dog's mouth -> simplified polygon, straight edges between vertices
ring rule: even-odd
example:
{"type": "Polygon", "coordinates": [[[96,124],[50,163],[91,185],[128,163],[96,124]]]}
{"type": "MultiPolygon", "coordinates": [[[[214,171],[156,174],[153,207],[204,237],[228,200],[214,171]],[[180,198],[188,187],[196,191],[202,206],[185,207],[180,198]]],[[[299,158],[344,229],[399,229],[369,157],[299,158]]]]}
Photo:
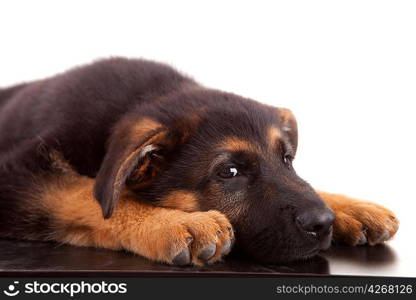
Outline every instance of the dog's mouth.
{"type": "Polygon", "coordinates": [[[310,258],[318,254],[322,250],[320,247],[317,247],[313,248],[307,251],[300,256],[299,259],[305,259],[310,258]]]}
{"type": "Polygon", "coordinates": [[[319,235],[314,232],[305,232],[304,235],[305,240],[307,240],[311,242],[315,245],[308,249],[306,246],[303,252],[302,250],[298,258],[295,257],[294,260],[300,259],[298,260],[306,259],[310,258],[316,255],[321,251],[326,250],[330,247],[332,239],[333,231],[332,225],[329,230],[325,234],[321,234],[319,235]]]}
{"type": "Polygon", "coordinates": [[[325,250],[329,248],[331,244],[333,232],[333,227],[331,226],[328,230],[328,231],[324,233],[318,234],[315,232],[303,232],[303,234],[304,238],[312,241],[313,242],[318,244],[317,249],[318,247],[318,252],[321,250],[325,250]]]}
{"type": "Polygon", "coordinates": [[[279,263],[286,262],[291,262],[303,260],[312,258],[313,257],[319,253],[321,251],[325,249],[319,244],[310,248],[301,248],[296,250],[298,251],[293,251],[293,255],[290,256],[286,261],[282,260],[278,260],[275,262],[279,263]]]}
{"type": "Polygon", "coordinates": [[[258,251],[254,250],[255,252],[243,250],[241,247],[235,248],[232,252],[232,254],[262,263],[269,263],[278,265],[287,263],[292,262],[303,261],[311,258],[315,256],[322,250],[319,246],[316,246],[311,248],[305,249],[307,248],[294,248],[289,252],[285,251],[278,254],[265,252],[264,254],[258,251]]]}

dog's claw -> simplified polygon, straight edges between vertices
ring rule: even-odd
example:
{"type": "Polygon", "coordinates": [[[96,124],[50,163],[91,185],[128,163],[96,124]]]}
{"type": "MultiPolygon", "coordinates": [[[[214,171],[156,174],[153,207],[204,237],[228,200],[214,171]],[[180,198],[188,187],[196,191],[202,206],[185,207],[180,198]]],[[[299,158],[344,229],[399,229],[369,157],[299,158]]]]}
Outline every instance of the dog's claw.
{"type": "Polygon", "coordinates": [[[191,259],[190,258],[190,252],[188,248],[184,248],[172,261],[172,263],[175,265],[185,265],[190,264],[191,259]]]}
{"type": "Polygon", "coordinates": [[[384,232],[379,238],[375,243],[374,241],[374,245],[382,243],[387,240],[390,238],[388,237],[390,237],[388,232],[384,232]]]}
{"type": "Polygon", "coordinates": [[[357,245],[363,245],[367,243],[367,239],[365,234],[363,233],[362,233],[359,240],[358,241],[357,245]]]}
{"type": "Polygon", "coordinates": [[[198,258],[205,261],[209,259],[215,254],[216,248],[216,243],[211,243],[208,247],[202,250],[198,256],[198,258]]]}
{"type": "Polygon", "coordinates": [[[231,240],[227,240],[226,243],[225,241],[221,249],[221,254],[226,255],[224,254],[228,254],[231,248],[232,242],[231,244],[231,240]]]}

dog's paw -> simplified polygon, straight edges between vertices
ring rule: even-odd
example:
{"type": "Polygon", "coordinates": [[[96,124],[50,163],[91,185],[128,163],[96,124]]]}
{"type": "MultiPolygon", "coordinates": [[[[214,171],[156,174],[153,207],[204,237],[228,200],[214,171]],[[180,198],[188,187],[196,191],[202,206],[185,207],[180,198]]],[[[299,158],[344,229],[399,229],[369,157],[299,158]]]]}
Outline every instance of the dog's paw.
{"type": "Polygon", "coordinates": [[[207,263],[212,263],[219,260],[230,252],[232,246],[234,241],[234,235],[232,227],[227,218],[222,214],[217,211],[208,211],[206,212],[195,212],[191,213],[177,212],[155,219],[151,223],[146,225],[145,232],[140,235],[146,237],[145,241],[138,241],[138,245],[132,250],[150,259],[163,262],[174,265],[203,265],[207,263]]]}
{"type": "Polygon", "coordinates": [[[338,204],[333,208],[336,215],[336,219],[334,225],[334,241],[340,243],[351,245],[362,245],[366,244],[371,245],[382,243],[392,238],[398,229],[399,222],[394,213],[382,206],[369,202],[343,197],[342,204],[338,204]]]}

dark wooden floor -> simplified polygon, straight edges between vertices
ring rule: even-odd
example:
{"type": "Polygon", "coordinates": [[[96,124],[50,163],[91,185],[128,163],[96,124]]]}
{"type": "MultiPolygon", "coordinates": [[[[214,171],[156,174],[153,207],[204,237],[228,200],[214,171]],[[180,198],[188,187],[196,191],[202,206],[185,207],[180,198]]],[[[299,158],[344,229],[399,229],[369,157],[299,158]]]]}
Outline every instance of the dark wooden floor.
{"type": "Polygon", "coordinates": [[[281,265],[263,265],[251,262],[229,258],[222,262],[203,267],[177,267],[154,263],[134,254],[121,251],[115,251],[100,249],[75,247],[50,243],[0,240],[0,275],[9,275],[19,271],[27,275],[32,274],[54,274],[71,271],[75,274],[82,274],[86,272],[113,274],[120,272],[128,275],[171,276],[179,275],[204,276],[214,276],[224,274],[243,276],[259,275],[304,274],[360,275],[404,276],[409,274],[401,274],[397,266],[397,256],[393,248],[387,245],[381,245],[370,247],[336,247],[310,260],[301,262],[281,265]]]}

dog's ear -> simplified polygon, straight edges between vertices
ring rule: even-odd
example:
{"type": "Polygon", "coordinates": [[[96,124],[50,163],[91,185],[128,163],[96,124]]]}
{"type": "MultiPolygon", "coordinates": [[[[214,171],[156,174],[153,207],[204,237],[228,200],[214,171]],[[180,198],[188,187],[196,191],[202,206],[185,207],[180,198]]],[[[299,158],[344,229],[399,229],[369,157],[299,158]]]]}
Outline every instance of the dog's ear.
{"type": "Polygon", "coordinates": [[[297,123],[296,119],[293,114],[292,111],[286,108],[278,108],[278,113],[281,123],[281,128],[286,134],[287,135],[295,153],[296,153],[298,142],[298,132],[297,123]]]}
{"type": "Polygon", "coordinates": [[[94,189],[94,195],[101,206],[104,218],[111,217],[114,207],[125,185],[134,182],[135,185],[144,185],[152,180],[158,173],[163,153],[170,151],[179,143],[180,139],[178,132],[174,132],[170,130],[158,123],[150,120],[143,120],[138,122],[127,121],[118,125],[111,136],[108,149],[96,178],[94,189]]]}

